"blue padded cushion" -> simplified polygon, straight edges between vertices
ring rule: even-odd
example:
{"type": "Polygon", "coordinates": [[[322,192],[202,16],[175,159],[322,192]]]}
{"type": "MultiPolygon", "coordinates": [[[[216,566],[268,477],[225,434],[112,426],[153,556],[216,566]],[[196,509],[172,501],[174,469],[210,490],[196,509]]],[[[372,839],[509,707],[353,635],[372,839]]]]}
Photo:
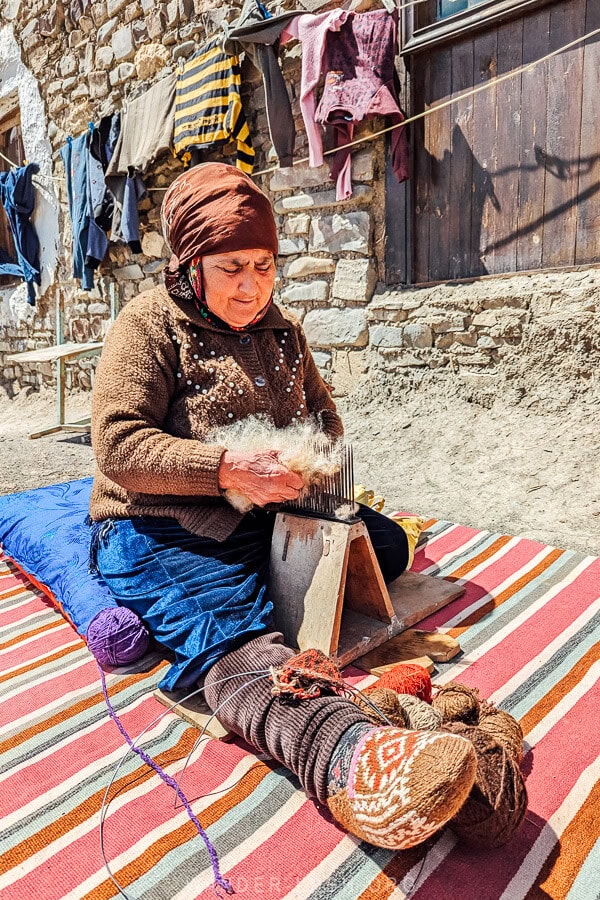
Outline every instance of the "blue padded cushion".
{"type": "Polygon", "coordinates": [[[90,529],[85,522],[88,511],[93,478],[86,478],[0,497],[0,543],[6,555],[12,558],[18,566],[35,579],[75,627],[79,634],[85,636],[90,621],[103,609],[117,605],[101,578],[88,572],[90,536],[90,529]]]}

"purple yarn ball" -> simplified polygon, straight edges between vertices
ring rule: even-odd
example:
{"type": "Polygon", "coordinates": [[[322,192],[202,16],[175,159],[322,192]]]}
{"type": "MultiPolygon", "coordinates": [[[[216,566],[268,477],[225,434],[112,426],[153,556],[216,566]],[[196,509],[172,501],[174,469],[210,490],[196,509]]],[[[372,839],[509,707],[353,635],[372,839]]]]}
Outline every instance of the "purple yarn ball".
{"type": "Polygon", "coordinates": [[[102,609],[92,620],[88,627],[86,637],[88,648],[102,666],[119,666],[134,662],[141,658],[148,649],[149,641],[149,634],[144,624],[134,612],[124,607],[115,607],[102,609]]]}

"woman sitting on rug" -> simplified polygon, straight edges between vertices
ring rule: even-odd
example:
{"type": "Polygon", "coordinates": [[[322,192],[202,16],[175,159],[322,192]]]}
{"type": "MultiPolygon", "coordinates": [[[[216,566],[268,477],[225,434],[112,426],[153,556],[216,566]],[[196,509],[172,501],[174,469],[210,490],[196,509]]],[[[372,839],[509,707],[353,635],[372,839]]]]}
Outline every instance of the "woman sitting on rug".
{"type": "MultiPolygon", "coordinates": [[[[106,340],[93,391],[92,436],[97,465],[90,509],[97,567],[119,604],[136,611],[157,641],[169,648],[175,660],[160,686],[169,689],[193,686],[200,678],[206,688],[206,700],[224,726],[295,772],[307,792],[328,806],[336,820],[359,838],[393,850],[419,844],[447,823],[467,798],[475,777],[476,759],[472,744],[462,736],[375,726],[354,703],[342,696],[323,696],[291,702],[273,695],[271,682],[248,673],[280,667],[295,655],[273,628],[267,577],[274,513],[262,508],[297,498],[304,482],[269,449],[254,453],[207,439],[215,429],[260,413],[280,429],[298,420],[313,420],[328,439],[342,436],[343,426],[296,319],[272,303],[278,239],[270,202],[249,177],[230,166],[212,163],[195,167],[178,177],[168,190],[163,205],[163,231],[174,255],[166,271],[165,286],[141,294],[121,311],[106,340]],[[232,489],[252,499],[255,508],[244,516],[228,503],[223,493],[232,489]]],[[[382,515],[362,506],[359,513],[366,525],[386,581],[398,577],[407,566],[408,548],[404,530],[382,515]]]]}

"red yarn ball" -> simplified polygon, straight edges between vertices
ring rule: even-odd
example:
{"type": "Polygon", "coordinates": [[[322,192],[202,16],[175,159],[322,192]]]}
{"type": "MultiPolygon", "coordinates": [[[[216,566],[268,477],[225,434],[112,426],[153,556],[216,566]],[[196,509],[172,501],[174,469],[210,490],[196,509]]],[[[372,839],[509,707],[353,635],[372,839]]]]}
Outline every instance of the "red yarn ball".
{"type": "Polygon", "coordinates": [[[400,694],[410,694],[431,704],[432,696],[432,684],[430,676],[425,668],[415,663],[399,663],[394,668],[383,674],[376,684],[377,689],[388,688],[400,694]]]}

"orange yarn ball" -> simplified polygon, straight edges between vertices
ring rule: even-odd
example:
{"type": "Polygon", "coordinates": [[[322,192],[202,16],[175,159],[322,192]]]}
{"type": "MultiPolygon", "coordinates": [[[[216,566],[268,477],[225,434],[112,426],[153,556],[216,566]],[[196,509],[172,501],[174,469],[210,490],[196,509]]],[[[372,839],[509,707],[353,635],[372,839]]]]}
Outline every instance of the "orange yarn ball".
{"type": "Polygon", "coordinates": [[[432,698],[432,683],[429,674],[425,668],[415,663],[401,663],[382,675],[376,685],[378,689],[388,688],[399,694],[409,694],[430,703],[432,698]]]}

